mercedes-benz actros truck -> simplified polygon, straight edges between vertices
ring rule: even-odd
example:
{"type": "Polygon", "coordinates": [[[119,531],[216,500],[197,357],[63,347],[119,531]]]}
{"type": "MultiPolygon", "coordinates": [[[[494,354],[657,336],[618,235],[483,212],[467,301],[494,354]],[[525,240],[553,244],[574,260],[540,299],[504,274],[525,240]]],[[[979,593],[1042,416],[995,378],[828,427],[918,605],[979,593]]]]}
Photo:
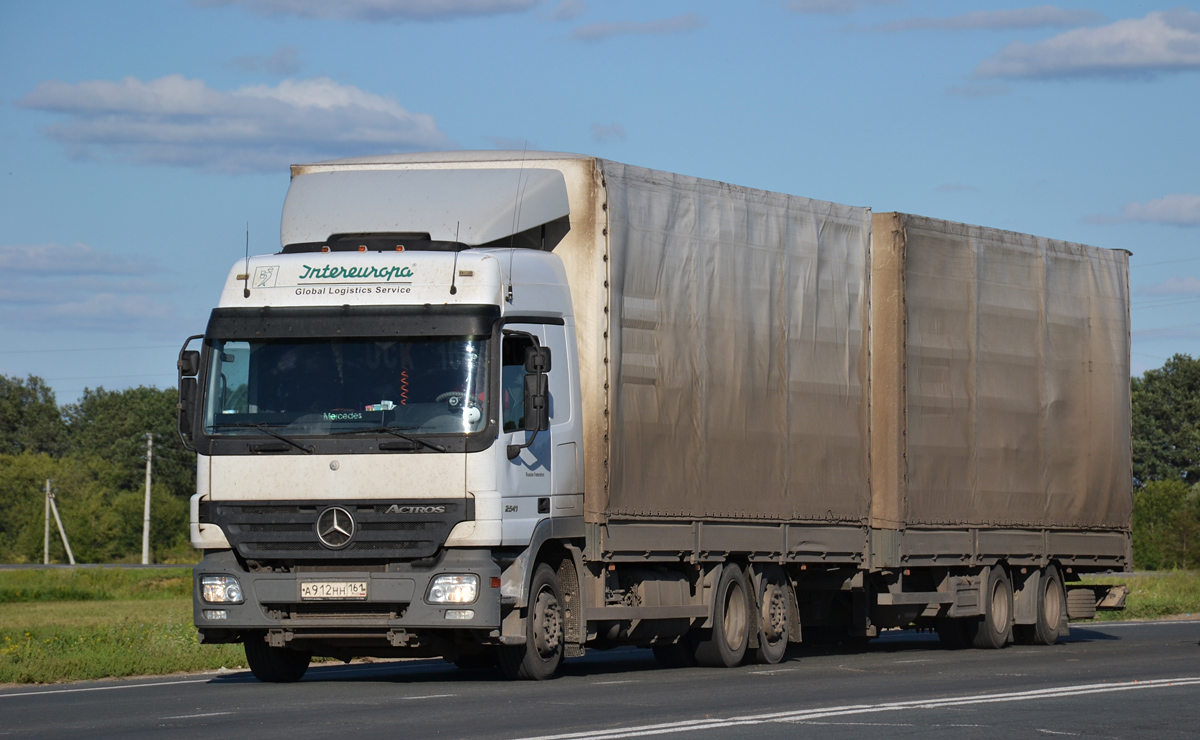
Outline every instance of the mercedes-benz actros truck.
{"type": "Polygon", "coordinates": [[[361,158],[295,166],[283,210],[281,251],[236,262],[202,335],[190,338],[180,355],[180,432],[197,453],[197,491],[191,502],[191,541],[205,555],[194,571],[194,617],[203,643],[244,643],[249,667],[261,681],[298,681],[314,656],[440,656],[463,667],[497,665],[510,677],[543,680],[590,647],[647,646],[664,665],[775,663],[799,640],[866,640],[889,628],[931,628],[951,647],[1001,648],[1010,642],[1053,644],[1070,620],[1123,605],[1122,590],[1083,585],[1081,573],[1129,569],[1131,504],[1128,253],[1003,231],[765,192],[582,156],[549,153],[451,152],[361,158]]]}

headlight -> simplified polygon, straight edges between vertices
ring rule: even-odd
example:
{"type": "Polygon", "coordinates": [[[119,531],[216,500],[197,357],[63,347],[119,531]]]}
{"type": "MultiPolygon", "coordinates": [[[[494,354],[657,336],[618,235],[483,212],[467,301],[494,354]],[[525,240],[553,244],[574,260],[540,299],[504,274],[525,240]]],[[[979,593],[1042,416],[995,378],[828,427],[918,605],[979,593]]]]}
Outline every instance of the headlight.
{"type": "Polygon", "coordinates": [[[439,575],[432,580],[427,594],[426,601],[431,604],[466,604],[473,603],[478,597],[478,576],[471,574],[463,574],[461,575],[439,575]]]}
{"type": "Polygon", "coordinates": [[[244,600],[244,595],[241,587],[237,579],[231,576],[201,576],[202,599],[207,603],[218,603],[241,604],[244,600]]]}

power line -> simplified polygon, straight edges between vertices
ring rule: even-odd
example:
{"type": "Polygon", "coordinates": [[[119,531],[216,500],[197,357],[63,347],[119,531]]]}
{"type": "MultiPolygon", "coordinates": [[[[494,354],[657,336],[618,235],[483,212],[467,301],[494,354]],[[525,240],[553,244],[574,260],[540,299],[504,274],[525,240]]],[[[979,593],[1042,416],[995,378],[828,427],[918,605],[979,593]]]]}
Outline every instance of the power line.
{"type": "Polygon", "coordinates": [[[1190,258],[1186,258],[1149,263],[1130,264],[1130,268],[1139,267],[1144,267],[1178,263],[1179,262],[1183,262],[1200,260],[1200,257],[1194,257],[1190,258]]]}

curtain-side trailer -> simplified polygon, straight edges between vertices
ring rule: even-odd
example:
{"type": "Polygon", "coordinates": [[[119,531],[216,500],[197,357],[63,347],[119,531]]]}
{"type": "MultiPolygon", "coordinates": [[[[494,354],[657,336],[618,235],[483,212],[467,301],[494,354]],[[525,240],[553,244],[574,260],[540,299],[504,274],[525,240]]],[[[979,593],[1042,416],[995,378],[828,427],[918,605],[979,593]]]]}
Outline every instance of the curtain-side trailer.
{"type": "Polygon", "coordinates": [[[638,168],[589,157],[548,153],[452,152],[363,158],[295,166],[283,216],[281,253],[252,257],[233,266],[198,349],[180,355],[180,430],[198,452],[198,490],[192,501],[192,542],[206,554],[195,570],[195,621],[204,642],[243,642],[254,674],[265,681],[297,680],[313,656],[442,656],[464,667],[497,663],[509,677],[546,678],[587,647],[644,646],[666,665],[778,662],[793,641],[869,639],[885,627],[931,628],[950,645],[1053,644],[1071,619],[1122,606],[1122,590],[1080,585],[1081,573],[1130,569],[1129,253],[902,214],[883,213],[638,168]]]}

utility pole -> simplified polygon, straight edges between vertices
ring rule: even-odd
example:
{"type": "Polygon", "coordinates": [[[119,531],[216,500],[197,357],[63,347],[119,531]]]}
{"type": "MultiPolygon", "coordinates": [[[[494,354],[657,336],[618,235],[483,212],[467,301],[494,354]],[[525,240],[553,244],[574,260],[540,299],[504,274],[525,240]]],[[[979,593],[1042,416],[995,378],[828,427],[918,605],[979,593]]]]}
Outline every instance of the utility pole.
{"type": "Polygon", "coordinates": [[[146,433],[147,450],[146,457],[145,482],[145,491],[142,556],[142,564],[147,566],[150,562],[150,533],[151,511],[151,481],[152,469],[153,433],[146,433]]]}
{"type": "Polygon", "coordinates": [[[45,486],[45,520],[44,543],[44,565],[50,565],[49,553],[50,531],[50,513],[51,479],[46,479],[45,486]]]}
{"type": "Polygon", "coordinates": [[[55,489],[51,488],[52,479],[47,479],[45,489],[46,514],[45,519],[44,558],[44,564],[49,565],[49,517],[52,512],[63,542],[70,565],[76,565],[62,521],[55,502],[55,489]]]}

